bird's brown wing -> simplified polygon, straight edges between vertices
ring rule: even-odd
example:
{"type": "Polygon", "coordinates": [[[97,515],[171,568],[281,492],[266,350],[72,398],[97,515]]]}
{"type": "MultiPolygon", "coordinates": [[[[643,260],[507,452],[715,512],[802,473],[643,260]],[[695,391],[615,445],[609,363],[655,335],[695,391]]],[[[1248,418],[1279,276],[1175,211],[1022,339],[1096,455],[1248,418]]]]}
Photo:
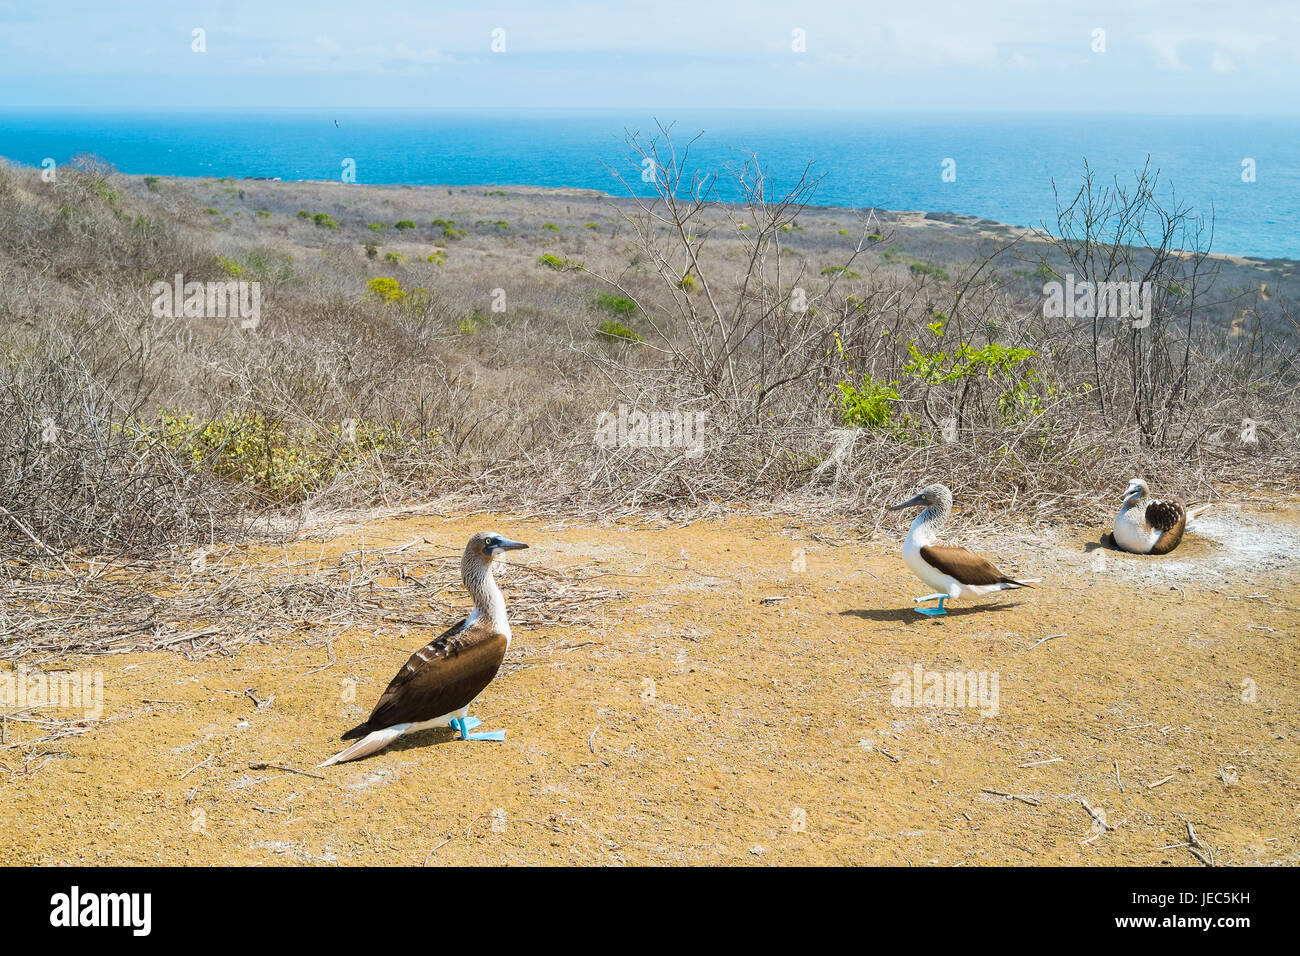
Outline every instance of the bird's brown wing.
{"type": "Polygon", "coordinates": [[[970,586],[993,585],[1001,583],[1019,583],[1005,576],[987,559],[960,547],[940,545],[934,545],[920,548],[920,555],[926,562],[939,571],[950,576],[962,584],[970,586]]]}
{"type": "Polygon", "coordinates": [[[344,739],[402,723],[415,723],[433,719],[464,708],[492,681],[504,659],[507,643],[506,637],[494,630],[490,618],[482,616],[471,625],[463,621],[412,654],[384,691],[367,721],[344,735],[344,739]]]}
{"type": "Polygon", "coordinates": [[[1150,553],[1158,555],[1166,554],[1174,550],[1181,541],[1186,525],[1186,508],[1178,498],[1168,498],[1161,500],[1152,500],[1146,505],[1145,518],[1150,525],[1161,533],[1150,553]]]}

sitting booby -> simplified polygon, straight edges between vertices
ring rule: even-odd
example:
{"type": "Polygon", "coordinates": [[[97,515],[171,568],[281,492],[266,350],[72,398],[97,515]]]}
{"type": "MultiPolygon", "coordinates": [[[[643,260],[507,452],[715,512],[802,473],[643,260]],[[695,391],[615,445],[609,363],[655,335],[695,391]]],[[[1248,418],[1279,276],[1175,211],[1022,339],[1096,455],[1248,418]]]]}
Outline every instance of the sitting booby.
{"type": "Polygon", "coordinates": [[[473,611],[464,619],[412,655],[385,690],[367,721],[341,735],[344,740],[363,738],[318,766],[324,767],[341,762],[358,759],[382,750],[403,734],[433,727],[450,727],[459,732],[462,740],[504,740],[504,732],[470,733],[480,722],[467,714],[470,703],[488,686],[498,672],[510,643],[511,633],[504,599],[492,576],[491,563],[500,553],[529,547],[493,533],[479,532],[470,539],[461,558],[462,581],[474,600],[473,611]]]}
{"type": "Polygon", "coordinates": [[[1181,541],[1188,521],[1205,512],[1211,506],[1203,505],[1189,510],[1179,498],[1171,496],[1160,498],[1149,498],[1150,490],[1147,482],[1140,478],[1132,478],[1122,500],[1123,504],[1115,519],[1112,535],[1117,547],[1131,553],[1162,555],[1172,552],[1181,541]]]}
{"type": "Polygon", "coordinates": [[[946,600],[987,594],[1032,585],[1042,579],[1013,579],[1002,574],[990,561],[963,548],[935,544],[937,532],[950,518],[953,500],[951,491],[943,484],[931,484],[908,500],[888,507],[892,511],[915,507],[924,508],[913,522],[903,546],[903,558],[911,570],[926,584],[937,589],[936,593],[913,599],[918,603],[938,599],[936,608],[916,608],[918,613],[933,616],[947,614],[944,605],[946,600]]]}

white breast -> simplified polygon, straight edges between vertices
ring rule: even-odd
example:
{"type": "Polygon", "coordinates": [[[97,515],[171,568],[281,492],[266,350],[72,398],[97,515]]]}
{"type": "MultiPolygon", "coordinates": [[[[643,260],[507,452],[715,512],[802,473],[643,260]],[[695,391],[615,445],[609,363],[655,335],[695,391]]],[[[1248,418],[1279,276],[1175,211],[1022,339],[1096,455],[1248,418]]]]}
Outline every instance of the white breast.
{"type": "Polygon", "coordinates": [[[902,554],[905,562],[915,575],[928,585],[938,591],[949,594],[953,579],[939,571],[927,562],[920,553],[921,544],[910,535],[904,542],[902,554]]]}
{"type": "Polygon", "coordinates": [[[1148,526],[1145,521],[1145,504],[1140,504],[1133,507],[1121,509],[1116,518],[1113,530],[1113,536],[1117,544],[1126,551],[1137,553],[1149,553],[1160,536],[1161,532],[1148,526]]]}

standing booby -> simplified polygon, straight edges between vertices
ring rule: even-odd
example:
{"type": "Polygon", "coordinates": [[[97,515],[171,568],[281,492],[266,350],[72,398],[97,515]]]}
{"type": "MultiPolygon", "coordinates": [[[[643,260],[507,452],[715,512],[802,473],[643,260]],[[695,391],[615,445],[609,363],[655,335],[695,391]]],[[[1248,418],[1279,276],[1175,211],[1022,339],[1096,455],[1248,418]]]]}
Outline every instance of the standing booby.
{"type": "Polygon", "coordinates": [[[1002,574],[990,561],[963,548],[935,544],[937,532],[949,519],[953,500],[951,491],[943,484],[932,484],[904,502],[888,507],[892,511],[915,507],[924,508],[912,524],[903,546],[903,558],[911,570],[924,582],[940,592],[913,599],[918,603],[938,599],[936,608],[916,608],[918,613],[933,616],[947,614],[944,605],[946,600],[987,594],[1031,585],[1042,579],[1013,579],[1002,574]]]}
{"type": "Polygon", "coordinates": [[[450,727],[459,732],[462,740],[504,740],[504,732],[470,733],[481,721],[467,715],[470,704],[496,676],[512,638],[504,599],[492,576],[491,563],[497,555],[529,546],[488,532],[479,532],[470,539],[461,558],[462,581],[474,600],[472,613],[434,640],[415,652],[389,684],[366,722],[344,733],[341,739],[363,738],[318,766],[322,767],[367,756],[387,747],[402,734],[434,727],[450,727]]]}
{"type": "Polygon", "coordinates": [[[1163,555],[1172,552],[1182,540],[1187,522],[1210,508],[1208,504],[1188,510],[1179,498],[1171,496],[1160,498],[1148,498],[1150,491],[1148,483],[1140,478],[1132,478],[1122,500],[1123,504],[1115,519],[1112,536],[1119,549],[1133,553],[1163,555]]]}

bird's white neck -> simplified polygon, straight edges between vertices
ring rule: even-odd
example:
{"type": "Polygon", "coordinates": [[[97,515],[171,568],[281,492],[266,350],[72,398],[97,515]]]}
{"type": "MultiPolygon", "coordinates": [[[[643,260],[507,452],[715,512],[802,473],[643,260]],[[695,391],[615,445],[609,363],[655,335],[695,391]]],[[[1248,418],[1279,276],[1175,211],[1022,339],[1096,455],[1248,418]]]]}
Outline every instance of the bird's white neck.
{"type": "Polygon", "coordinates": [[[917,515],[910,528],[905,544],[919,549],[934,544],[937,539],[937,532],[942,525],[946,516],[942,515],[935,507],[927,508],[917,515]]]}
{"type": "Polygon", "coordinates": [[[474,601],[474,607],[468,622],[472,623],[480,617],[485,615],[491,621],[494,631],[503,634],[509,643],[512,635],[503,595],[494,579],[490,565],[483,565],[479,567],[467,569],[464,575],[464,582],[474,601]]]}

